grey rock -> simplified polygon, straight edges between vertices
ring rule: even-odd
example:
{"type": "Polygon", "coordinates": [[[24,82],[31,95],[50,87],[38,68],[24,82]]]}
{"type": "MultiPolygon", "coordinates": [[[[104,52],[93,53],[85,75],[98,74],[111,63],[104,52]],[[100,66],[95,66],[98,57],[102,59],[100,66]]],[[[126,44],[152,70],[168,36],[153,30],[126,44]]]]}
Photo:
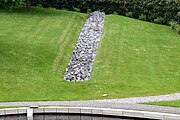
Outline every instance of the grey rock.
{"type": "Polygon", "coordinates": [[[95,11],[89,15],[83,28],[81,32],[75,48],[73,52],[72,57],[69,64],[64,76],[64,80],[72,81],[89,80],[91,71],[92,71],[93,66],[93,62],[95,58],[96,54],[96,51],[98,47],[99,41],[100,43],[100,38],[102,35],[104,24],[104,22],[105,14],[101,12],[95,11]]]}

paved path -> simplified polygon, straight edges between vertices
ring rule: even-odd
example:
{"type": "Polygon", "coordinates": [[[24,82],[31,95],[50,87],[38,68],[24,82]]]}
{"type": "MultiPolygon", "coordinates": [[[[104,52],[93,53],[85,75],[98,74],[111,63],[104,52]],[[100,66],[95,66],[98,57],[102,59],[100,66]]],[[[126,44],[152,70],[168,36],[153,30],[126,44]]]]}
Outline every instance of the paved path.
{"type": "Polygon", "coordinates": [[[102,102],[104,101],[109,102],[124,103],[136,103],[149,102],[153,102],[164,101],[179,100],[180,100],[180,93],[176,93],[174,94],[170,94],[155,96],[141,97],[126,98],[117,99],[103,100],[94,100],[97,101],[102,101],[102,102]]]}
{"type": "Polygon", "coordinates": [[[180,114],[180,108],[166,107],[150,105],[146,105],[138,104],[136,103],[143,102],[161,101],[164,100],[164,101],[173,100],[180,100],[180,93],[176,93],[174,94],[163,95],[157,96],[142,97],[128,98],[117,99],[99,100],[95,100],[77,101],[43,101],[25,102],[2,102],[1,101],[0,106],[26,106],[43,105],[48,105],[52,106],[57,105],[67,106],[84,107],[91,107],[108,108],[127,109],[130,110],[138,110],[147,111],[160,112],[169,113],[180,114]]]}

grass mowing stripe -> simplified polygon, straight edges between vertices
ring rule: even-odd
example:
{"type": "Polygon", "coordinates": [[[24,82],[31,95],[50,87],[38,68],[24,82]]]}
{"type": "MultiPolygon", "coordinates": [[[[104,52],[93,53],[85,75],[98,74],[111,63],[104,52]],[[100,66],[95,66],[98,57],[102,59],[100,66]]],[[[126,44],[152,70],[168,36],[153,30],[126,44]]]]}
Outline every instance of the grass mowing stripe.
{"type": "Polygon", "coordinates": [[[57,72],[60,64],[59,65],[60,62],[61,57],[62,59],[63,52],[61,52],[65,49],[63,49],[64,47],[60,45],[64,45],[65,46],[68,42],[66,38],[68,35],[70,31],[74,24],[75,20],[76,21],[75,17],[76,18],[75,14],[74,16],[71,20],[70,22],[69,20],[69,23],[66,28],[63,32],[62,36],[59,38],[58,43],[59,46],[58,47],[57,54],[53,64],[53,69],[52,70],[55,74],[57,72]]]}
{"type": "Polygon", "coordinates": [[[76,15],[74,19],[74,21],[72,21],[72,26],[70,27],[70,31],[68,31],[65,38],[65,43],[64,41],[63,47],[61,45],[61,47],[59,50],[59,53],[61,53],[61,56],[59,58],[59,67],[57,69],[56,74],[59,74],[57,75],[62,74],[60,75],[64,76],[65,70],[63,65],[66,64],[66,68],[69,63],[71,56],[72,58],[72,53],[74,49],[75,45],[75,42],[76,43],[79,36],[78,36],[80,32],[81,31],[75,28],[78,28],[79,25],[76,23],[77,19],[79,19],[77,15],[76,15]],[[73,37],[71,36],[75,35],[78,37],[73,37]],[[72,44],[73,42],[74,44],[72,44]],[[65,50],[64,48],[66,48],[65,50]],[[63,49],[61,49],[62,48],[63,48],[63,49]]]}
{"type": "Polygon", "coordinates": [[[102,41],[95,61],[93,73],[90,79],[95,81],[102,86],[98,91],[105,91],[103,92],[111,94],[108,98],[112,98],[110,96],[118,96],[120,97],[123,93],[123,97],[132,97],[136,95],[134,94],[145,96],[148,94],[153,95],[163,94],[177,92],[180,90],[179,75],[177,74],[179,70],[176,66],[180,64],[177,60],[179,55],[179,48],[177,42],[179,42],[179,36],[174,33],[166,26],[149,23],[136,20],[125,17],[113,15],[106,16],[105,30],[106,34],[102,41]],[[175,46],[170,49],[165,49],[161,47],[163,44],[167,46],[175,46]],[[170,53],[172,57],[169,57],[170,53]],[[163,58],[165,55],[166,59],[163,58]],[[171,71],[173,68],[173,72],[171,71]]]}
{"type": "Polygon", "coordinates": [[[166,94],[171,93],[175,93],[180,91],[179,56],[180,51],[179,36],[174,32],[170,30],[168,26],[159,25],[132,19],[125,17],[114,15],[107,15],[105,19],[105,29],[98,48],[96,58],[94,62],[93,69],[90,80],[85,82],[65,82],[63,79],[64,73],[72,54],[74,48],[87,16],[87,14],[73,12],[61,10],[37,8],[33,8],[31,12],[26,12],[21,9],[17,11],[16,9],[11,12],[4,11],[0,11],[0,39],[0,101],[23,101],[46,100],[80,100],[95,99],[118,98],[166,94]],[[59,59],[58,74],[53,74],[52,69],[53,64],[57,55],[58,49],[61,49],[62,55],[59,59]],[[65,41],[59,44],[58,42],[64,33],[63,33],[74,16],[77,16],[69,32],[65,36],[65,41]],[[105,93],[109,95],[106,97],[101,96],[105,93]]]}

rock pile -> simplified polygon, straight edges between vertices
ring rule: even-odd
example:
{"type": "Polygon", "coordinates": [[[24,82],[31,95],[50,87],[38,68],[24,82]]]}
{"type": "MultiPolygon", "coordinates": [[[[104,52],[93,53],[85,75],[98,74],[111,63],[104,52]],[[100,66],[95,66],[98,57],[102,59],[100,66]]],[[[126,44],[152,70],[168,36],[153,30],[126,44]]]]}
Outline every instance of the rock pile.
{"type": "Polygon", "coordinates": [[[104,22],[105,14],[101,12],[96,12],[98,11],[91,13],[87,19],[85,24],[80,35],[75,48],[73,52],[73,54],[67,69],[66,70],[64,77],[64,80],[73,81],[85,80],[89,80],[91,71],[92,71],[93,63],[94,60],[96,55],[96,50],[98,47],[99,42],[101,37],[104,25],[104,22]]]}

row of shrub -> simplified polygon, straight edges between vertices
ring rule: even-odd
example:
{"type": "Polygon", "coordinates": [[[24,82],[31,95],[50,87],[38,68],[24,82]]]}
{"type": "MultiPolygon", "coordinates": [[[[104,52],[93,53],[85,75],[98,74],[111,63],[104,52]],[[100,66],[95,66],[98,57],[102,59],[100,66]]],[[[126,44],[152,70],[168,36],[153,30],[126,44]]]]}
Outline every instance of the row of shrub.
{"type": "Polygon", "coordinates": [[[0,0],[0,9],[2,7],[3,8],[10,9],[11,10],[15,7],[23,4],[23,1],[21,0],[0,0]]]}
{"type": "Polygon", "coordinates": [[[134,18],[158,23],[163,24],[168,24],[170,20],[171,21],[175,21],[180,22],[180,0],[32,0],[32,4],[35,5],[40,5],[43,7],[48,8],[46,7],[51,7],[59,9],[76,10],[74,11],[87,12],[96,11],[96,10],[105,12],[107,14],[113,14],[125,15],[134,18]]]}
{"type": "Polygon", "coordinates": [[[175,30],[179,35],[180,33],[180,24],[176,23],[178,22],[172,21],[171,20],[170,25],[172,30],[175,30]]]}

